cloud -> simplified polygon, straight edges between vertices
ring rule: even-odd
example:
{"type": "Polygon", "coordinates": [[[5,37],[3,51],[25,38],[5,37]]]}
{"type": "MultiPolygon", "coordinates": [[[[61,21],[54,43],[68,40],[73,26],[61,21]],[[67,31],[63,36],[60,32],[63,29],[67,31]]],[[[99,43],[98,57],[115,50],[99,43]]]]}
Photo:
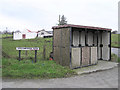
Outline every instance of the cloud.
{"type": "Polygon", "coordinates": [[[19,29],[27,28],[36,29],[38,30],[39,29],[43,28],[47,30],[51,30],[51,27],[57,24],[58,16],[60,14],[62,15],[63,13],[66,17],[68,21],[68,23],[74,24],[87,25],[97,26],[106,27],[114,29],[117,29],[117,18],[118,20],[117,8],[118,0],[1,0],[0,3],[0,19],[2,19],[2,22],[0,22],[1,26],[4,27],[15,27],[19,29]]]}

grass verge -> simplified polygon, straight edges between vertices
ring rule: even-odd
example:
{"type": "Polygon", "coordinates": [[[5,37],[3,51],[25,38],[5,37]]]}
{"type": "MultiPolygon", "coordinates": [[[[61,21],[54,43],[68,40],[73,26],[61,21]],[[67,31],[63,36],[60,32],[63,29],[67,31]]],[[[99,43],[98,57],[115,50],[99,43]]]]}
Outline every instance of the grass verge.
{"type": "Polygon", "coordinates": [[[112,53],[111,56],[111,61],[118,62],[120,62],[120,58],[115,54],[112,53]]]}
{"type": "Polygon", "coordinates": [[[112,34],[111,37],[111,45],[112,47],[116,47],[116,48],[120,47],[119,41],[120,39],[120,34],[112,34]]]}
{"type": "Polygon", "coordinates": [[[32,63],[32,61],[30,60],[25,60],[19,61],[15,59],[9,59],[3,58],[2,61],[2,77],[5,78],[3,77],[12,78],[25,78],[29,79],[38,78],[58,78],[67,77],[75,74],[75,72],[66,67],[63,67],[57,64],[53,61],[40,61],[36,63],[32,63]]]}

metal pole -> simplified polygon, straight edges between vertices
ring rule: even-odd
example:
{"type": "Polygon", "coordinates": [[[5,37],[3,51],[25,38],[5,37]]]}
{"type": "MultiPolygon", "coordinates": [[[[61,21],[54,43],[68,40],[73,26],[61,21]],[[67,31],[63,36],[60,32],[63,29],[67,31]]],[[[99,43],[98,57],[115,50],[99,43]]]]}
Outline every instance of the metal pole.
{"type": "Polygon", "coordinates": [[[21,59],[21,50],[19,50],[19,62],[21,59]]]}
{"type": "Polygon", "coordinates": [[[73,41],[72,43],[73,39],[73,30],[71,26],[69,32],[70,38],[69,36],[70,40],[69,38],[70,42],[69,40],[70,44],[69,50],[70,52],[70,65],[69,66],[71,70],[72,68],[72,55],[71,57],[72,51],[72,45],[73,41]]]}
{"type": "Polygon", "coordinates": [[[103,31],[101,31],[100,35],[101,33],[101,41],[100,45],[101,53],[101,60],[103,60],[103,59],[102,56],[103,58],[102,54],[103,54],[102,50],[103,46],[102,39],[103,35],[102,37],[103,31]]]}
{"type": "Polygon", "coordinates": [[[108,60],[111,60],[111,30],[110,32],[110,39],[109,37],[110,42],[109,46],[110,50],[110,59],[108,60]]]}
{"type": "Polygon", "coordinates": [[[37,60],[37,50],[35,50],[35,64],[37,60]]]}

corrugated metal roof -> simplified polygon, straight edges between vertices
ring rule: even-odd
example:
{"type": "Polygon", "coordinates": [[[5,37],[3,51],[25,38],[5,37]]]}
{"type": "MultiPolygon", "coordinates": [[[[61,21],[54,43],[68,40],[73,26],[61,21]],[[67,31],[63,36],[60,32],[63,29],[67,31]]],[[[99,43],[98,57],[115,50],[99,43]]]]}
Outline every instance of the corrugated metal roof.
{"type": "Polygon", "coordinates": [[[111,30],[109,31],[113,30],[108,28],[94,27],[92,26],[88,26],[78,25],[69,24],[65,25],[53,26],[52,29],[57,29],[61,28],[70,27],[83,28],[88,29],[101,30],[111,30]]]}

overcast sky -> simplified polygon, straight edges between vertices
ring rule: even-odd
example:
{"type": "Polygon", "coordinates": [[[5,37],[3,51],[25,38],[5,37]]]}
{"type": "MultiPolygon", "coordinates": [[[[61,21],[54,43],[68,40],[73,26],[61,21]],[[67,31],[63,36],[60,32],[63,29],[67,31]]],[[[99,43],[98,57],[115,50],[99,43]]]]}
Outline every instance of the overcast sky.
{"type": "Polygon", "coordinates": [[[24,31],[22,30],[29,29],[35,31],[43,29],[48,30],[52,30],[51,27],[57,25],[58,21],[59,14],[62,15],[64,14],[67,19],[69,25],[70,24],[83,25],[92,26],[96,26],[101,27],[110,28],[114,30],[118,30],[118,1],[120,0],[0,0],[0,31],[6,30],[5,29],[5,27],[9,27],[7,28],[12,31],[19,30],[24,31]]]}

